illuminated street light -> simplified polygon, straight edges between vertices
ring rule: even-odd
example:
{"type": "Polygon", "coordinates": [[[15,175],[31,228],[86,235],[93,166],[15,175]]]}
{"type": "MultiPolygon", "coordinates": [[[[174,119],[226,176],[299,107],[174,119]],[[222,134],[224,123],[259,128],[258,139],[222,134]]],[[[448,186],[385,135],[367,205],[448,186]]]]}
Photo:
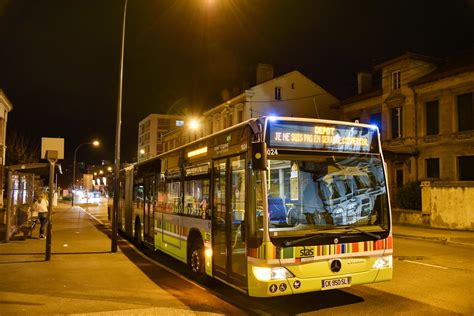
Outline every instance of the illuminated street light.
{"type": "Polygon", "coordinates": [[[113,168],[110,166],[106,169],[110,172],[112,172],[113,168]]]}
{"type": "Polygon", "coordinates": [[[74,152],[73,169],[73,179],[72,196],[72,200],[71,198],[72,204],[70,205],[74,206],[74,195],[76,180],[75,181],[76,162],[76,157],[78,149],[84,145],[92,145],[96,147],[98,147],[100,144],[101,143],[97,140],[95,140],[91,142],[86,142],[81,144],[76,147],[74,152]]]}
{"type": "Polygon", "coordinates": [[[145,150],[144,149],[140,149],[140,154],[143,155],[145,154],[145,150]]]}
{"type": "Polygon", "coordinates": [[[189,123],[189,128],[193,130],[197,130],[200,126],[200,122],[198,120],[194,119],[192,119],[189,123]]]}
{"type": "Polygon", "coordinates": [[[103,174],[103,170],[100,170],[99,173],[101,176],[103,174]]]}

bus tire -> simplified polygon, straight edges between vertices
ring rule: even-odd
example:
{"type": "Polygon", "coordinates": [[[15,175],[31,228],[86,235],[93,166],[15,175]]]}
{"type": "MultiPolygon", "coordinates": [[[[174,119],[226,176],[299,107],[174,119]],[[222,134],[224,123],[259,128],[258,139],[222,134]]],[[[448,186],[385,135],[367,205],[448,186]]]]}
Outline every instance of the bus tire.
{"type": "Polygon", "coordinates": [[[140,220],[138,217],[135,221],[135,227],[134,238],[134,242],[136,246],[140,247],[142,246],[141,233],[141,225],[140,220]]]}
{"type": "Polygon", "coordinates": [[[189,268],[193,276],[197,281],[205,283],[207,281],[207,277],[205,271],[205,266],[204,247],[203,243],[201,239],[196,238],[192,240],[189,248],[188,263],[189,268]]]}

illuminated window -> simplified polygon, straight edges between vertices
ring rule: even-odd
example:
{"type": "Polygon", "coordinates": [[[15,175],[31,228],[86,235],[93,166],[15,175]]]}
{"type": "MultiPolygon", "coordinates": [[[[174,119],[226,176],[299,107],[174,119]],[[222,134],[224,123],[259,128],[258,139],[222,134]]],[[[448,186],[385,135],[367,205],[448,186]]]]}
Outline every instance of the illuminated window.
{"type": "Polygon", "coordinates": [[[459,178],[459,180],[464,181],[474,181],[474,168],[471,167],[474,166],[474,156],[461,156],[457,158],[458,162],[459,178]]]}
{"type": "Polygon", "coordinates": [[[401,77],[400,70],[392,72],[392,90],[399,90],[401,86],[401,77]]]}
{"type": "Polygon", "coordinates": [[[281,100],[281,87],[275,87],[275,100],[281,100]]]}
{"type": "Polygon", "coordinates": [[[391,119],[392,125],[392,139],[394,139],[401,138],[403,134],[403,122],[402,117],[403,119],[402,112],[402,107],[395,107],[397,108],[392,108],[391,112],[392,120],[391,119]]]}
{"type": "Polygon", "coordinates": [[[426,102],[425,107],[426,131],[426,135],[435,135],[439,134],[439,104],[438,99],[434,101],[426,102]]]}
{"type": "Polygon", "coordinates": [[[176,120],[176,126],[180,127],[178,126],[184,126],[184,120],[176,120]]]}
{"type": "Polygon", "coordinates": [[[458,127],[458,131],[465,131],[474,130],[474,104],[473,99],[474,93],[465,93],[467,94],[457,95],[458,127]]]}
{"type": "Polygon", "coordinates": [[[440,178],[440,169],[439,158],[428,158],[430,159],[426,159],[426,176],[427,178],[438,179],[440,178]]]}

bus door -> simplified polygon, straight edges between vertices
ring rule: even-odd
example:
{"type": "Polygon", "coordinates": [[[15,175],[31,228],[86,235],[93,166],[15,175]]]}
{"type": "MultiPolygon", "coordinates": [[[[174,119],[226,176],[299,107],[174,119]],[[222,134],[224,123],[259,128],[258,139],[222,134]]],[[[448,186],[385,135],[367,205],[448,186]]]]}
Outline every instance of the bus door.
{"type": "Polygon", "coordinates": [[[151,175],[146,177],[144,182],[145,186],[144,190],[145,190],[144,194],[145,202],[143,223],[144,227],[144,240],[145,242],[153,244],[154,240],[154,208],[155,198],[154,194],[155,190],[155,175],[151,175]]]}
{"type": "Polygon", "coordinates": [[[238,156],[225,159],[214,161],[213,184],[213,259],[214,275],[239,287],[246,287],[247,261],[246,252],[245,235],[242,231],[245,229],[246,191],[246,181],[245,176],[246,172],[244,156],[238,156]]]}

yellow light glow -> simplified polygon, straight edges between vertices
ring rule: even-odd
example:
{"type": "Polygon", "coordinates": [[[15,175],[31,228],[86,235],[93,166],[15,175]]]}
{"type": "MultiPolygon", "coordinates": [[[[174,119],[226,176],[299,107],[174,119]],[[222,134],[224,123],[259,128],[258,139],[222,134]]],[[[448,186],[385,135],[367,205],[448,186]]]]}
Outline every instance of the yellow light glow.
{"type": "Polygon", "coordinates": [[[109,166],[107,169],[110,173],[111,172],[113,168],[109,166]]]}
{"type": "Polygon", "coordinates": [[[91,143],[95,146],[99,146],[100,144],[100,142],[96,140],[95,140],[91,143]]]}
{"type": "Polygon", "coordinates": [[[193,130],[195,130],[199,128],[200,124],[198,120],[193,119],[193,121],[192,119],[189,123],[189,128],[193,130]]]}
{"type": "Polygon", "coordinates": [[[199,155],[207,153],[208,148],[207,147],[204,147],[200,148],[190,152],[187,154],[188,158],[189,158],[199,155]]]}
{"type": "Polygon", "coordinates": [[[141,155],[145,154],[145,150],[144,149],[140,149],[140,154],[143,154],[141,155]]]}
{"type": "Polygon", "coordinates": [[[207,258],[211,258],[213,253],[212,248],[206,248],[205,253],[205,255],[207,258]]]}

